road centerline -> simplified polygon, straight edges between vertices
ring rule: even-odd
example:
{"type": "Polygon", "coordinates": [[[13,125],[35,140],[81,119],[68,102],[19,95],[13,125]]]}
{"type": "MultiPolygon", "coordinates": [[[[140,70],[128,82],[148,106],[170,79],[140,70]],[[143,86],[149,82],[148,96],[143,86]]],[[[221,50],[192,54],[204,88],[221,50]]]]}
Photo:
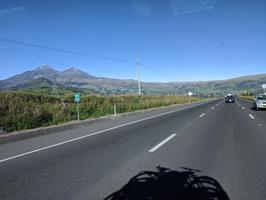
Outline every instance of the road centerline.
{"type": "Polygon", "coordinates": [[[159,143],[148,151],[151,153],[155,151],[165,144],[166,143],[177,135],[178,134],[171,134],[171,135],[161,142],[159,143]]]}

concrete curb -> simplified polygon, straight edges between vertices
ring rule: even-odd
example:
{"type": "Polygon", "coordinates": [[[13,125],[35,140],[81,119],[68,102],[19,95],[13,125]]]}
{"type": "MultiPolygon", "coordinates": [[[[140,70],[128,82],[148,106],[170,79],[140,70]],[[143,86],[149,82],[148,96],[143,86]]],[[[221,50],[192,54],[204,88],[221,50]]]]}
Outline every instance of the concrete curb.
{"type": "Polygon", "coordinates": [[[7,134],[4,134],[0,135],[0,144],[5,144],[11,142],[18,141],[31,138],[53,133],[77,128],[87,126],[94,123],[103,121],[107,120],[111,120],[115,118],[124,117],[155,110],[157,110],[179,106],[193,104],[202,102],[206,102],[204,101],[198,101],[198,102],[179,104],[175,104],[167,106],[157,107],[143,110],[139,110],[131,112],[117,114],[116,116],[112,115],[108,115],[97,118],[93,118],[84,120],[79,122],[75,121],[67,122],[63,124],[58,125],[54,125],[46,127],[42,127],[28,130],[15,131],[7,134]]]}

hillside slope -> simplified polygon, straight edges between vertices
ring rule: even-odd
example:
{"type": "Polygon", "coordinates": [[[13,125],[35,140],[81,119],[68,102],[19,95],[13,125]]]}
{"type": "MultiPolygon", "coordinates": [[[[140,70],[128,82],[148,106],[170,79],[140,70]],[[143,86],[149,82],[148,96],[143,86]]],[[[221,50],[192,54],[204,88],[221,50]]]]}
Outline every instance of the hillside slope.
{"type": "MultiPolygon", "coordinates": [[[[68,88],[83,89],[87,89],[96,93],[109,94],[119,94],[136,93],[138,90],[138,85],[136,80],[128,79],[125,80],[121,79],[115,79],[100,77],[96,77],[91,75],[76,68],[72,67],[62,72],[55,70],[50,65],[44,65],[33,70],[22,73],[0,81],[0,90],[6,90],[45,87],[52,87],[53,83],[57,86],[68,88]]],[[[195,93],[199,90],[203,94],[213,93],[237,92],[244,90],[260,90],[263,83],[266,83],[266,74],[259,74],[255,75],[245,76],[226,80],[203,81],[195,82],[171,82],[167,83],[157,82],[141,82],[142,92],[148,94],[174,93],[183,94],[191,91],[195,93]]]]}

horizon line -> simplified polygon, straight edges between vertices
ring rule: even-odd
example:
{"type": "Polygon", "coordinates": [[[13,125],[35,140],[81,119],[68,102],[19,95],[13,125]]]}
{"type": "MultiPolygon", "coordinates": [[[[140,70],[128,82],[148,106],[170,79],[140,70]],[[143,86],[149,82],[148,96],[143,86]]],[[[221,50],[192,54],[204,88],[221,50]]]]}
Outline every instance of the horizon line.
{"type": "MultiPolygon", "coordinates": [[[[165,81],[159,80],[161,81],[155,81],[143,80],[140,82],[147,83],[187,83],[191,82],[195,83],[202,82],[223,81],[228,81],[232,79],[238,78],[242,78],[244,77],[262,75],[266,75],[266,72],[262,72],[262,73],[249,74],[237,75],[233,76],[235,75],[226,78],[216,79],[209,79],[199,80],[201,79],[195,80],[183,80],[169,81],[165,81]]],[[[42,68],[47,66],[54,70],[54,71],[61,72],[61,73],[70,69],[75,69],[88,74],[97,78],[105,78],[123,80],[132,80],[137,81],[137,79],[133,78],[123,78],[102,76],[98,76],[87,72],[80,69],[74,66],[69,66],[64,69],[65,70],[61,70],[55,69],[57,68],[52,65],[48,64],[44,64],[31,70],[27,70],[21,73],[12,75],[6,78],[2,79],[0,79],[0,81],[4,81],[17,75],[19,75],[23,73],[33,71],[39,68],[42,68]]]]}

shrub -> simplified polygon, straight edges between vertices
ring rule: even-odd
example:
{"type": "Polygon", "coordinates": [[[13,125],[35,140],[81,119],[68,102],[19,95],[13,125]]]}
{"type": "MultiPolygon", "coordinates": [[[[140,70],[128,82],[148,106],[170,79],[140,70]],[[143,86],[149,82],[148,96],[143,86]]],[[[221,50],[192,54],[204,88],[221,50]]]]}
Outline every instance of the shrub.
{"type": "MultiPolygon", "coordinates": [[[[0,95],[0,128],[2,128],[8,132],[25,129],[29,129],[44,126],[65,122],[76,119],[76,104],[73,99],[73,96],[66,96],[54,97],[46,95],[27,92],[28,93],[18,92],[2,92],[0,95]]],[[[117,113],[136,111],[136,110],[182,103],[192,102],[197,100],[196,98],[184,96],[138,96],[134,95],[114,96],[97,96],[85,95],[81,97],[80,110],[80,118],[81,120],[93,117],[97,117],[114,113],[113,106],[115,103],[117,108],[117,113]]]]}

